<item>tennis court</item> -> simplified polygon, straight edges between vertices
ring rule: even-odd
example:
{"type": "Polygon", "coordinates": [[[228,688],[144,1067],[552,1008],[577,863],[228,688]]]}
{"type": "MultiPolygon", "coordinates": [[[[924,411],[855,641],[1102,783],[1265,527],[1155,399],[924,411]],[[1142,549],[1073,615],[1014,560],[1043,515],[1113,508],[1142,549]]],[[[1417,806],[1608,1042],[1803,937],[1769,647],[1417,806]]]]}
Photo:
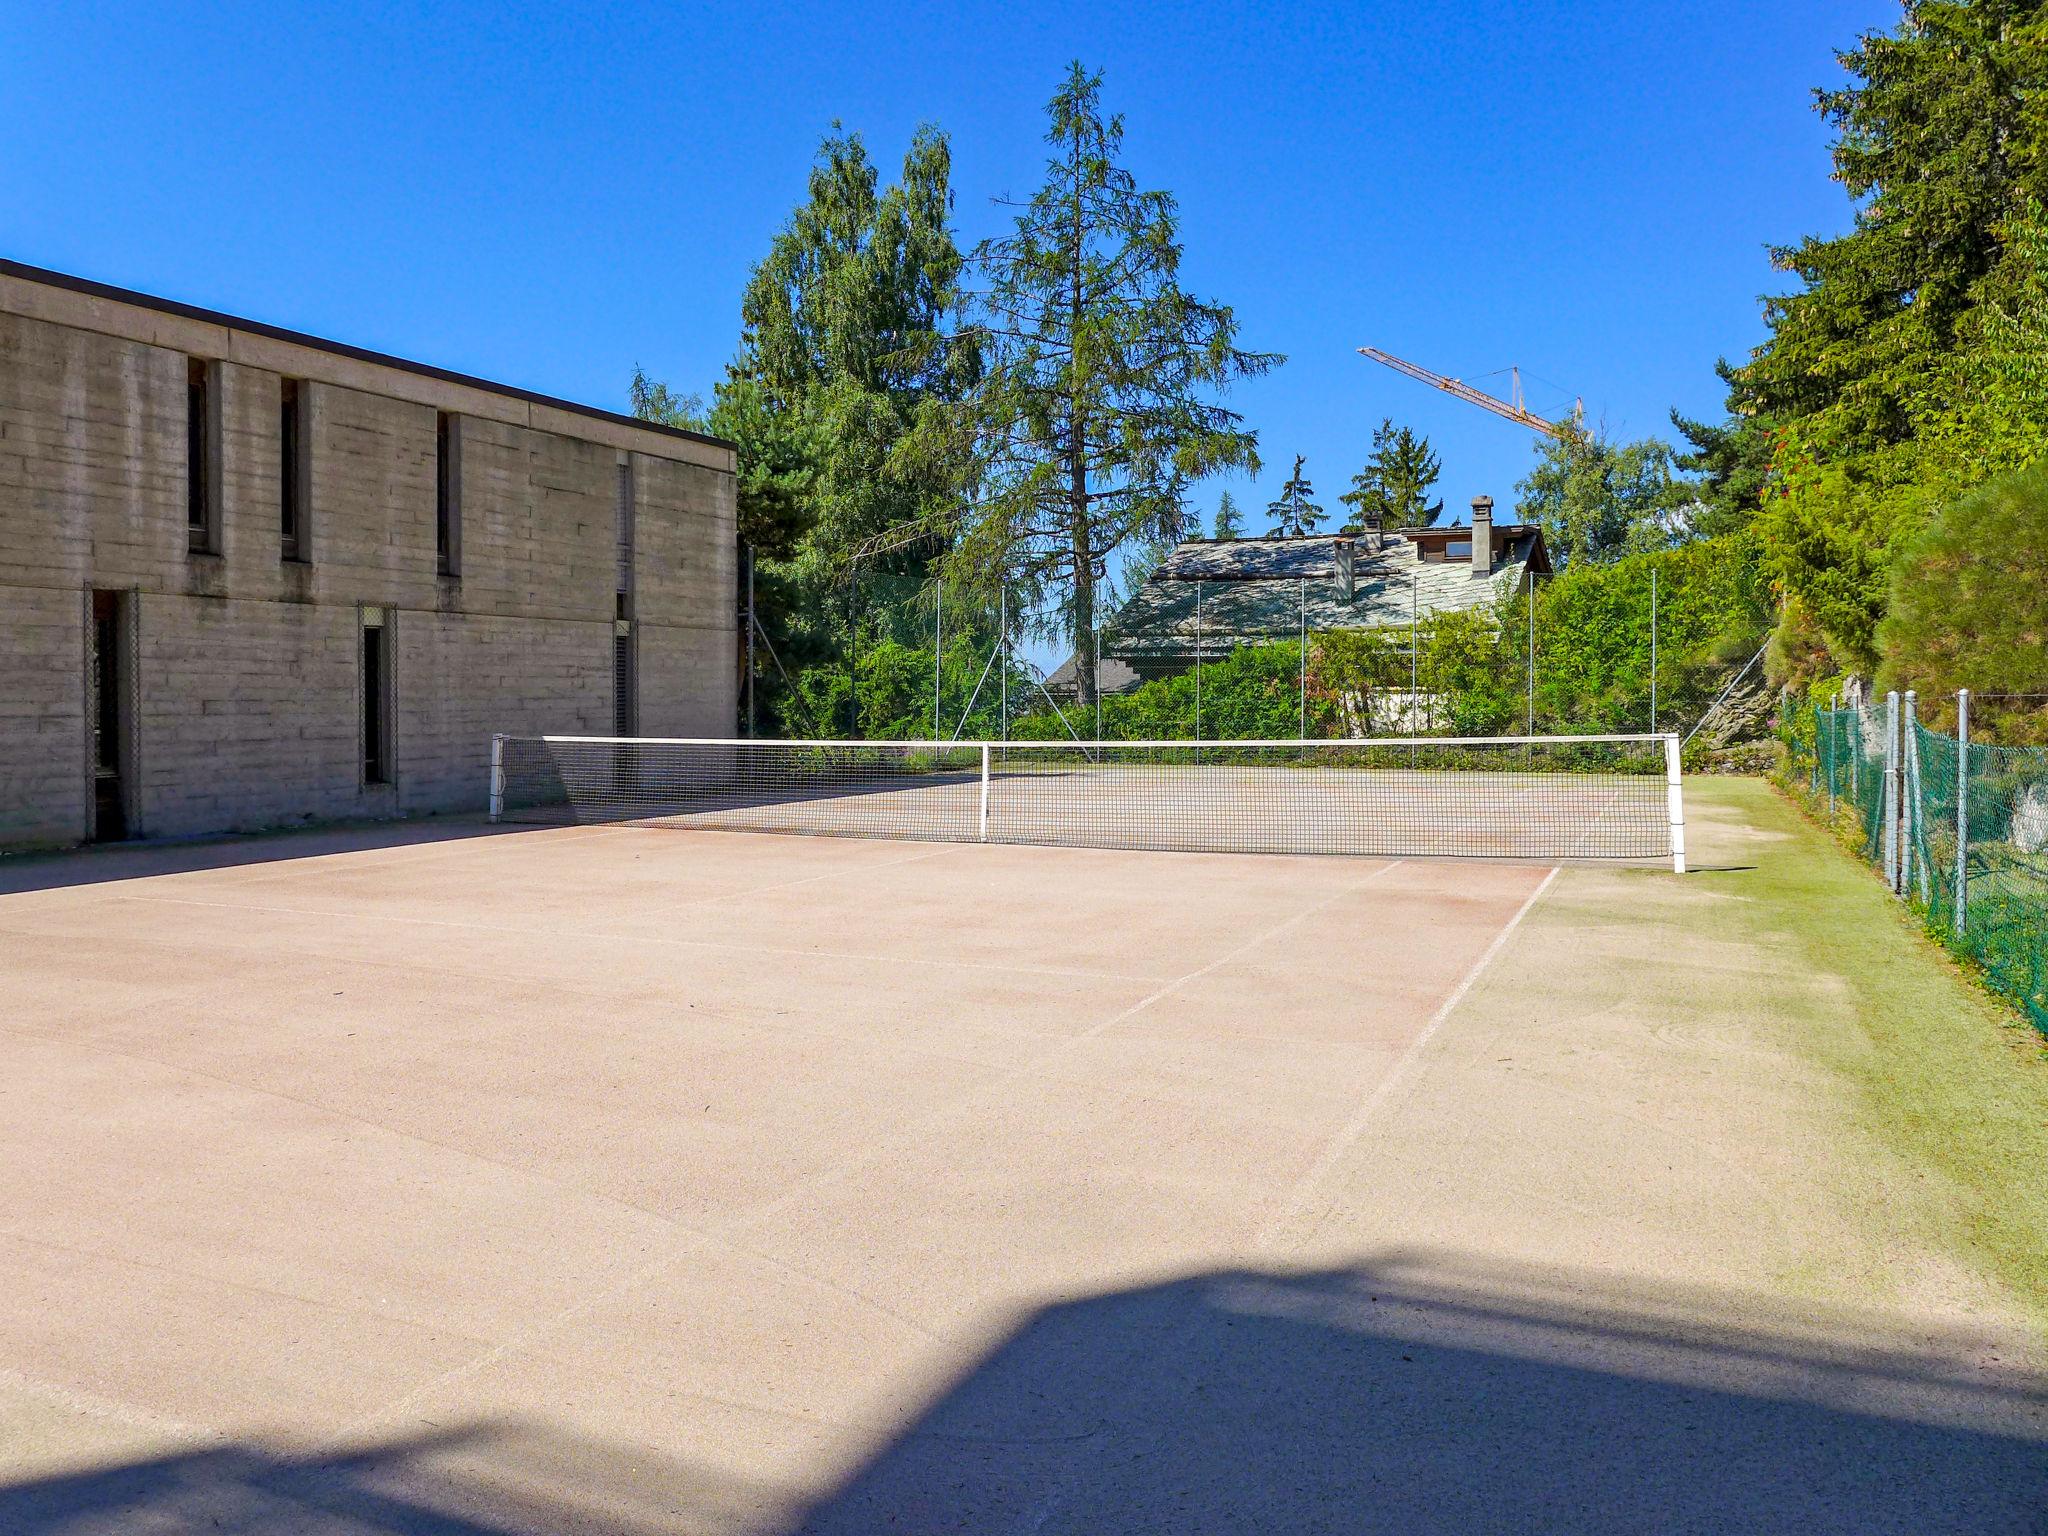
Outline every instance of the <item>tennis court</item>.
{"type": "MultiPolygon", "coordinates": [[[[1411,1231],[1442,1239],[1456,1205],[1430,1181],[1504,1163],[1451,1121],[1404,1137],[1398,1166],[1382,1138],[1433,1072],[1440,1032],[1545,959],[1518,927],[1560,877],[1552,864],[1206,854],[584,826],[329,832],[200,847],[107,851],[0,870],[0,1161],[0,1410],[9,1429],[0,1523],[19,1530],[608,1531],[1258,1529],[1139,1515],[1122,1466],[1196,1433],[1171,1426],[1212,1388],[1290,1363],[1270,1402],[1232,1401],[1249,1441],[1208,1445],[1200,1465],[1227,1468],[1303,1411],[1327,1416],[1260,1462],[1292,1529],[1361,1529],[1358,1455],[1297,1483],[1287,1471],[1373,1422],[1357,1392],[1381,1365],[1326,1379],[1329,1355],[1295,1327],[1229,1365],[1211,1290],[1191,1322],[1186,1277],[1240,1274],[1277,1287],[1245,1319],[1323,1305],[1288,1277],[1411,1231]],[[1031,1385],[979,1400],[1026,1349],[1031,1385]],[[1396,1205],[1363,1217],[1360,1193],[1383,1183],[1396,1205]]],[[[1447,1335],[1488,1311],[1390,1261],[1382,1283],[1425,1309],[1448,1361],[1495,1357],[1447,1335]]],[[[2032,1446],[2003,1434],[1940,1447],[1958,1478],[2001,1491],[2032,1446]]],[[[1693,1433],[1700,1393],[1606,1407],[1636,1436],[1693,1433]]],[[[1684,881],[1656,869],[1598,872],[1651,902],[1675,901],[1684,881]]],[[[1473,1100],[1515,1101],[1491,1068],[1459,1068],[1473,1100]]],[[[1535,1414],[1510,1465],[1554,1463],[1535,1414]]],[[[1399,1359],[1426,1357],[1402,1326],[1366,1329],[1399,1359]]],[[[1949,1382],[1952,1424],[1982,1418],[1975,1387],[1949,1382]]],[[[1151,1511],[1201,1509],[1202,1491],[1159,1487],[1151,1511]]],[[[1569,1371],[1628,1394],[1634,1373],[1569,1371]]],[[[1812,1424],[1772,1424],[1767,1434],[1826,1439],[1812,1424]]]]}

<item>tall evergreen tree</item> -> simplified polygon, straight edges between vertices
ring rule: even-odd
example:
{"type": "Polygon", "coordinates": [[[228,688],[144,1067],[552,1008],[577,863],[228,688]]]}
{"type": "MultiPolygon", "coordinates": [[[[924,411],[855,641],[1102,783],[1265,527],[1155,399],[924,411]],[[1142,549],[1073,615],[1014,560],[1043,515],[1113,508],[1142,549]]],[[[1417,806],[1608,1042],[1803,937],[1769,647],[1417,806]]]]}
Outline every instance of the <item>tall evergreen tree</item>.
{"type": "MultiPolygon", "coordinates": [[[[1143,191],[1121,163],[1123,119],[1102,112],[1100,76],[1075,63],[1048,106],[1050,156],[1041,190],[1014,208],[1013,230],[978,247],[975,259],[986,280],[977,333],[986,348],[987,372],[960,415],[977,452],[978,491],[948,564],[962,580],[1013,583],[1049,628],[1078,641],[1093,627],[1095,593],[1111,556],[1131,538],[1179,531],[1185,485],[1225,469],[1257,469],[1256,435],[1215,398],[1235,379],[1263,373],[1282,359],[1238,347],[1236,319],[1227,307],[1192,297],[1180,287],[1176,203],[1165,192],[1143,191]]],[[[1076,644],[1078,698],[1091,704],[1096,687],[1091,649],[1076,644]]]]}
{"type": "Polygon", "coordinates": [[[805,505],[808,529],[798,554],[816,580],[837,579],[863,542],[952,502],[959,468],[907,450],[906,441],[922,413],[963,396],[979,374],[976,348],[949,335],[959,306],[963,260],[951,231],[950,147],[942,132],[922,126],[904,157],[900,181],[884,190],[860,135],[839,132],[835,123],[811,171],[808,194],[753,273],[743,295],[741,348],[718,392],[712,423],[740,441],[743,484],[762,473],[782,475],[805,505]],[[809,473],[792,475],[790,458],[807,458],[809,473]],[[749,447],[774,449],[757,463],[749,447]]]}
{"type": "Polygon", "coordinates": [[[1314,489],[1303,472],[1305,457],[1298,454],[1294,460],[1292,472],[1277,498],[1268,504],[1267,513],[1275,520],[1271,532],[1273,536],[1299,536],[1313,534],[1325,515],[1323,507],[1313,501],[1314,489]]]}
{"type": "Polygon", "coordinates": [[[1213,537],[1220,541],[1234,540],[1242,536],[1244,524],[1242,514],[1230,491],[1226,489],[1222,493],[1215,511],[1213,527],[1213,537]]]}
{"type": "Polygon", "coordinates": [[[1359,532],[1368,516],[1377,516],[1383,528],[1434,526],[1445,508],[1442,500],[1429,501],[1428,493],[1439,477],[1441,464],[1426,438],[1385,418],[1375,432],[1367,465],[1353,477],[1352,488],[1339,499],[1353,510],[1345,531],[1359,532]]]}

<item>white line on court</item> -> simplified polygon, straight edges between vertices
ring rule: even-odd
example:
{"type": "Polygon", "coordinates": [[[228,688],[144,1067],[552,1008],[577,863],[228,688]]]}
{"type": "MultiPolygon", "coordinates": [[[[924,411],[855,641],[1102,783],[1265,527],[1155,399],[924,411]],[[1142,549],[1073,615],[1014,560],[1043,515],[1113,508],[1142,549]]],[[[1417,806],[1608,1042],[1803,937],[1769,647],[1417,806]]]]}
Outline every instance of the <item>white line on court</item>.
{"type": "Polygon", "coordinates": [[[1363,1135],[1376,1111],[1409,1075],[1435,1035],[1558,876],[1560,867],[1553,866],[1470,968],[1452,992],[1443,1001],[1392,1068],[1327,1145],[1316,1162],[1295,1185],[1282,1212],[1261,1231],[1256,1246],[1264,1250],[1276,1247],[1287,1228],[1304,1212],[1319,1185],[1363,1135]]]}

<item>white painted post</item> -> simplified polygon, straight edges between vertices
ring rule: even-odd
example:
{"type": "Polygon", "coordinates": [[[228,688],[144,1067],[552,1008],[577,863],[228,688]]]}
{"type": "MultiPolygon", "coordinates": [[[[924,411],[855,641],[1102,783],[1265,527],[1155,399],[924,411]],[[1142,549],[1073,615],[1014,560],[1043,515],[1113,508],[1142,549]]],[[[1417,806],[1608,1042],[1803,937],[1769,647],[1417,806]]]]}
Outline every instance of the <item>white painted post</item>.
{"type": "Polygon", "coordinates": [[[1202,738],[1201,721],[1202,622],[1202,597],[1203,583],[1198,580],[1195,584],[1195,658],[1194,681],[1194,710],[1195,716],[1194,739],[1198,746],[1202,738]]]}
{"type": "Polygon", "coordinates": [[[942,716],[943,603],[943,589],[941,581],[934,588],[935,606],[934,711],[933,735],[936,740],[943,735],[942,716]]]}
{"type": "Polygon", "coordinates": [[[1900,847],[1899,808],[1900,776],[1899,772],[1900,700],[1898,692],[1887,693],[1885,725],[1885,753],[1883,777],[1884,815],[1883,853],[1887,883],[1895,895],[1901,892],[1899,856],[1900,847]]]}
{"type": "Polygon", "coordinates": [[[1966,926],[1967,881],[1969,756],[1969,691],[1965,689],[1958,692],[1957,741],[1957,791],[1956,859],[1954,874],[1954,932],[1959,937],[1964,935],[1966,926]]]}
{"type": "Polygon", "coordinates": [[[1681,772],[1681,742],[1677,732],[1664,735],[1665,746],[1669,831],[1673,873],[1686,874],[1686,857],[1681,772]]]}
{"type": "Polygon", "coordinates": [[[504,783],[503,749],[505,738],[502,734],[493,734],[491,742],[489,794],[488,799],[488,818],[491,823],[498,823],[503,815],[504,783]]]}
{"type": "Polygon", "coordinates": [[[990,745],[984,741],[981,745],[979,831],[980,841],[984,842],[988,840],[991,777],[990,762],[990,745]]]}
{"type": "Polygon", "coordinates": [[[1900,889],[1911,895],[1915,881],[1919,881],[1922,901],[1931,901],[1933,894],[1927,880],[1927,852],[1919,846],[1927,828],[1927,809],[1921,803],[1921,779],[1919,775],[1919,692],[1907,687],[1907,712],[1905,716],[1905,730],[1901,735],[1901,749],[1905,754],[1905,798],[1908,804],[1905,819],[1905,850],[1900,889]]]}

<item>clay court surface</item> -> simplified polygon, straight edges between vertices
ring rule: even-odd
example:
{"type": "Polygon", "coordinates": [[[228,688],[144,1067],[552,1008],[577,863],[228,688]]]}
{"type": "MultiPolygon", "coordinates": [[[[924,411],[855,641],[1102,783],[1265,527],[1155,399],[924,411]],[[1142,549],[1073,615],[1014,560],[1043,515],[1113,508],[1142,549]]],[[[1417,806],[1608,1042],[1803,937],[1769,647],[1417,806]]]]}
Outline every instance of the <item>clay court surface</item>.
{"type": "Polygon", "coordinates": [[[1532,864],[1120,852],[619,828],[416,827],[81,855],[0,868],[0,1530],[588,1531],[2039,1530],[2047,1434],[2030,1339],[1997,1296],[1885,1229],[1845,1190],[1828,1086],[1758,1019],[1785,990],[1826,986],[1705,928],[1767,838],[1711,806],[1695,820],[1700,875],[1532,864]]]}

